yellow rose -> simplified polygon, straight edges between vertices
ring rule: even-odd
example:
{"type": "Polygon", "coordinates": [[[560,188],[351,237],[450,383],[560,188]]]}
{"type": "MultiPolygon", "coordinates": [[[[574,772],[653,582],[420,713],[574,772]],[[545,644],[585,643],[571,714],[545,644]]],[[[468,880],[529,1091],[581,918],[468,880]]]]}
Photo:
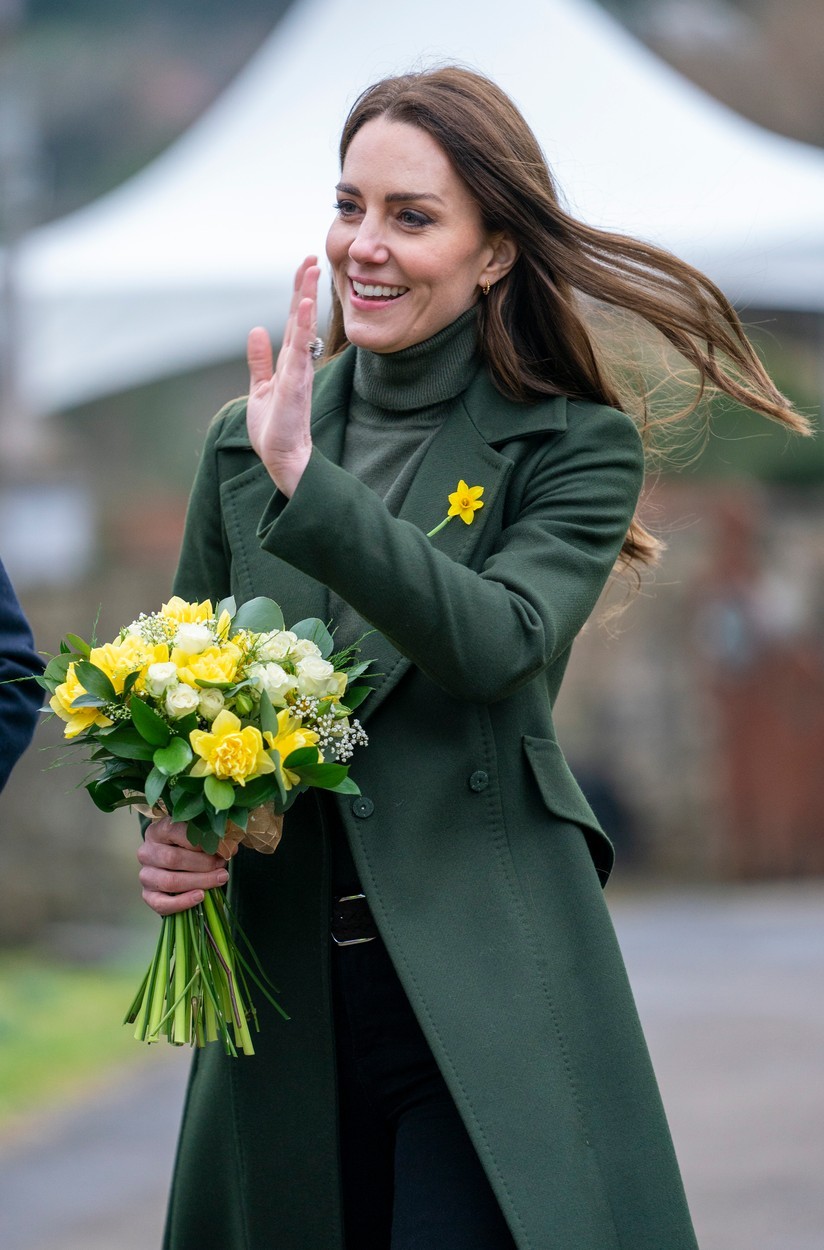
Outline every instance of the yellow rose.
{"type": "Polygon", "coordinates": [[[275,765],[267,753],[259,730],[251,725],[241,729],[241,720],[230,711],[223,709],[213,722],[211,731],[192,730],[189,737],[193,751],[200,757],[191,768],[191,776],[200,777],[212,774],[220,780],[230,780],[241,785],[258,776],[275,771],[275,765]]]}
{"type": "MultiPolygon", "coordinates": [[[[278,731],[276,735],[267,731],[264,736],[269,747],[277,750],[280,757],[285,789],[289,790],[300,781],[299,775],[283,767],[283,761],[294,751],[303,747],[315,746],[319,739],[318,733],[303,728],[301,720],[293,715],[287,707],[277,713],[278,731]]],[[[323,762],[322,752],[318,752],[318,762],[323,762]]]]}
{"type": "Polygon", "coordinates": [[[241,650],[232,643],[225,643],[218,647],[210,647],[196,655],[188,654],[178,648],[174,649],[170,658],[178,667],[178,676],[179,680],[193,687],[202,681],[231,683],[235,678],[236,672],[242,657],[241,650]]]}
{"type": "Polygon", "coordinates": [[[71,663],[67,671],[66,681],[57,687],[50,700],[50,707],[57,716],[66,722],[64,737],[71,738],[77,736],[93,725],[107,726],[113,722],[98,708],[94,707],[75,708],[71,706],[74,700],[87,692],[77,677],[74,663],[71,663]]]}
{"type": "Polygon", "coordinates": [[[175,595],[166,603],[162,605],[160,616],[171,618],[179,623],[201,623],[213,618],[213,607],[211,601],[207,600],[200,603],[190,603],[175,595]]]}

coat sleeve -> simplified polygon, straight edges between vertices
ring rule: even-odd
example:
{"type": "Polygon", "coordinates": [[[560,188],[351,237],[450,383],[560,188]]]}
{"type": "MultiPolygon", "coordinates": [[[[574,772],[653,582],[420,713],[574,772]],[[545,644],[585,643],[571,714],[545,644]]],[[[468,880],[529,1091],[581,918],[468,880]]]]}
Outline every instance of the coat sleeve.
{"type": "Polygon", "coordinates": [[[4,787],[13,766],[29,744],[36,725],[38,712],[42,702],[43,691],[33,680],[18,681],[19,678],[42,673],[44,664],[34,650],[32,635],[5,569],[0,562],[0,684],[0,695],[0,738],[3,748],[0,758],[0,790],[4,787]]]}
{"type": "MultiPolygon", "coordinates": [[[[413,524],[393,517],[376,494],[315,450],[295,493],[274,521],[265,516],[258,535],[265,549],[330,587],[442,688],[462,699],[485,704],[506,697],[553,662],[566,649],[589,616],[612,569],[632,519],[643,477],[643,453],[637,429],[628,417],[609,408],[587,405],[567,432],[547,437],[521,494],[518,510],[479,571],[454,561],[413,524]]],[[[482,511],[473,523],[484,524],[482,511]]]]}

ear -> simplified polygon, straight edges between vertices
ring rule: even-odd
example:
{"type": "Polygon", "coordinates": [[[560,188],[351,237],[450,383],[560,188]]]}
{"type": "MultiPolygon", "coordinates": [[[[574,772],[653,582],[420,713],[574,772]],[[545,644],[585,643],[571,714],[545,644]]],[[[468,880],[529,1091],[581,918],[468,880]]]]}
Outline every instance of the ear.
{"type": "Polygon", "coordinates": [[[479,284],[482,288],[486,282],[493,285],[508,274],[518,257],[519,251],[517,244],[506,232],[498,232],[490,237],[491,257],[479,278],[479,284]]]}

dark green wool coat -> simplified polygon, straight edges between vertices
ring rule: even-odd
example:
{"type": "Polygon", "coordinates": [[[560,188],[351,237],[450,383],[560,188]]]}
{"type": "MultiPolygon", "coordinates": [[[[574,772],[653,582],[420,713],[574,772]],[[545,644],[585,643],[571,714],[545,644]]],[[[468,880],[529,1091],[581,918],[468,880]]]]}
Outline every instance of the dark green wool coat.
{"type": "Polygon", "coordinates": [[[466,1125],[520,1250],[694,1250],[696,1245],[658,1091],[601,890],[613,853],[569,771],[553,734],[552,708],[574,638],[590,614],[620,550],[641,486],[643,460],[638,434],[628,417],[609,408],[560,398],[530,406],[503,400],[483,370],[450,408],[395,519],[379,497],[339,467],[354,356],[350,348],[316,376],[312,459],[291,501],[280,496],[248,443],[243,402],[230,404],[211,428],[192,497],[175,592],[190,598],[269,595],[281,604],[288,622],[326,614],[329,586],[376,628],[364,648],[381,680],[361,710],[371,742],[352,761],[362,798],[333,797],[341,818],[324,826],[322,805],[306,794],[286,817],[283,842],[272,858],[241,850],[231,870],[239,915],[293,1019],[286,1024],[264,1008],[255,1058],[226,1059],[217,1044],[195,1054],[166,1232],[168,1250],[341,1250],[334,1045],[330,1007],[329,836],[342,823],[385,943],[466,1125]],[[459,478],[484,488],[484,506],[469,527],[456,518],[432,541],[425,534],[443,518],[459,478]]]}

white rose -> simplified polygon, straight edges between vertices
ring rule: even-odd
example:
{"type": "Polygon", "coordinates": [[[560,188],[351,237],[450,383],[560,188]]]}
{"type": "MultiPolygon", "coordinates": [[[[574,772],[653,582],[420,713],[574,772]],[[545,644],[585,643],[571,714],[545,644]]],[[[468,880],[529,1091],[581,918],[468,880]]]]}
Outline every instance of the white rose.
{"type": "Polygon", "coordinates": [[[173,719],[180,719],[197,710],[199,705],[199,696],[197,691],[184,683],[179,683],[166,690],[165,707],[167,715],[173,719]]]}
{"type": "Polygon", "coordinates": [[[279,661],[285,659],[298,640],[296,635],[291,631],[274,631],[266,635],[262,635],[258,641],[257,654],[264,663],[279,661]]]}
{"type": "Polygon", "coordinates": [[[176,678],[177,666],[171,662],[157,662],[150,665],[147,670],[144,681],[145,687],[149,694],[155,697],[161,696],[176,678]]]}
{"type": "Polygon", "coordinates": [[[297,660],[309,657],[321,657],[320,649],[315,643],[308,639],[298,639],[291,649],[292,656],[297,660]]]}
{"type": "Polygon", "coordinates": [[[300,660],[296,666],[298,682],[298,688],[301,694],[321,697],[327,695],[339,692],[340,688],[339,678],[330,662],[316,656],[310,655],[300,660]]]}
{"type": "Polygon", "coordinates": [[[186,654],[191,655],[199,654],[214,643],[214,639],[212,631],[204,625],[199,623],[183,623],[178,628],[175,639],[175,646],[186,654]]]}
{"type": "Polygon", "coordinates": [[[212,688],[207,688],[200,691],[198,702],[198,710],[200,715],[207,721],[212,721],[223,708],[225,701],[224,693],[221,690],[212,688]]]}
{"type": "Polygon", "coordinates": [[[279,664],[273,662],[265,664],[255,663],[248,668],[247,674],[261,690],[265,690],[274,706],[285,706],[287,693],[297,687],[297,682],[295,678],[284,670],[279,664]]]}

